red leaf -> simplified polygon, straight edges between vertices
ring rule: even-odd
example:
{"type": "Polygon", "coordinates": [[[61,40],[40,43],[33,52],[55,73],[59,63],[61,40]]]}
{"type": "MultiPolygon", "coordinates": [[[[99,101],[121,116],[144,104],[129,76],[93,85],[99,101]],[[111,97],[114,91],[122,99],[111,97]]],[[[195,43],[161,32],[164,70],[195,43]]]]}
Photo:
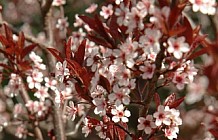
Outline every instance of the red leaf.
{"type": "Polygon", "coordinates": [[[75,86],[75,88],[79,96],[84,99],[90,102],[91,104],[92,100],[92,99],[88,93],[88,92],[85,88],[80,85],[82,84],[76,83],[75,86]]]}
{"type": "Polygon", "coordinates": [[[67,42],[66,44],[65,42],[65,52],[66,58],[71,59],[72,55],[71,46],[72,38],[70,37],[67,42]]]}
{"type": "Polygon", "coordinates": [[[118,29],[119,27],[117,23],[117,17],[114,15],[113,15],[110,22],[109,26],[110,30],[109,30],[111,35],[114,39],[119,41],[123,41],[121,34],[118,32],[118,29]]]}
{"type": "Polygon", "coordinates": [[[169,4],[168,0],[158,0],[160,7],[169,6],[169,4]]]}
{"type": "Polygon", "coordinates": [[[0,66],[6,69],[10,70],[14,70],[14,69],[6,64],[2,63],[0,63],[0,66]]]}
{"type": "Polygon", "coordinates": [[[103,77],[105,76],[100,75],[99,83],[97,83],[106,89],[109,94],[111,90],[111,88],[110,83],[107,78],[103,77]]]}
{"type": "Polygon", "coordinates": [[[184,97],[182,97],[176,100],[168,106],[171,108],[175,108],[179,106],[184,100],[184,97]]]}
{"type": "Polygon", "coordinates": [[[101,45],[105,47],[113,49],[111,48],[113,48],[111,44],[110,44],[105,40],[96,36],[92,35],[89,34],[88,37],[88,39],[96,43],[96,44],[101,45]]]}
{"type": "Polygon", "coordinates": [[[4,36],[0,35],[0,40],[1,44],[3,44],[5,46],[9,46],[11,44],[9,42],[4,36]]]}
{"type": "Polygon", "coordinates": [[[81,16],[83,15],[79,16],[79,18],[83,20],[85,23],[89,25],[89,27],[95,31],[96,31],[98,30],[98,26],[97,28],[96,23],[94,19],[86,16],[81,16]]]}
{"type": "Polygon", "coordinates": [[[17,44],[18,42],[18,47],[20,51],[23,49],[25,41],[25,38],[23,32],[20,32],[18,37],[18,41],[17,44]]]}
{"type": "Polygon", "coordinates": [[[186,38],[186,42],[190,44],[192,44],[193,40],[193,30],[189,21],[186,17],[183,17],[183,25],[186,29],[184,32],[180,34],[180,36],[184,36],[186,38]]]}
{"type": "Polygon", "coordinates": [[[190,60],[195,59],[195,58],[200,56],[204,54],[209,52],[208,48],[202,48],[202,49],[196,52],[195,52],[188,57],[187,59],[190,60]]]}
{"type": "Polygon", "coordinates": [[[175,29],[171,29],[169,32],[170,37],[171,36],[175,36],[182,33],[186,31],[186,27],[181,27],[183,26],[177,28],[175,29]]]}
{"type": "Polygon", "coordinates": [[[21,55],[21,59],[22,59],[34,49],[37,45],[38,44],[32,44],[28,46],[23,49],[21,55]]]}
{"type": "Polygon", "coordinates": [[[168,106],[172,104],[176,99],[176,95],[177,94],[173,93],[167,97],[165,101],[164,106],[168,106]]]}
{"type": "Polygon", "coordinates": [[[63,58],[61,57],[61,53],[57,50],[53,48],[47,48],[48,50],[58,61],[63,62],[63,58]]]}
{"type": "Polygon", "coordinates": [[[77,62],[82,66],[84,61],[85,51],[86,44],[86,40],[83,40],[79,47],[78,48],[78,49],[75,53],[74,57],[76,62],[77,62]]]}
{"type": "Polygon", "coordinates": [[[212,129],[209,130],[212,135],[216,138],[218,138],[218,130],[212,129]]]}
{"type": "Polygon", "coordinates": [[[6,37],[9,42],[13,42],[13,34],[11,30],[12,29],[8,29],[10,28],[5,24],[4,25],[6,37]]]}
{"type": "Polygon", "coordinates": [[[156,107],[158,107],[161,103],[160,97],[158,93],[155,93],[154,96],[154,100],[156,104],[156,107]]]}

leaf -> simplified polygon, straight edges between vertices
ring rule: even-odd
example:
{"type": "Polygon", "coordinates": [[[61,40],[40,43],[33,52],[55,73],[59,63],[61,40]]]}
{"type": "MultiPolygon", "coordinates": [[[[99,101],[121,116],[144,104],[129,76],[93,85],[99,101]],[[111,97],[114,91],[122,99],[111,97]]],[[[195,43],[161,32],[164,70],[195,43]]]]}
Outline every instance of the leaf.
{"type": "Polygon", "coordinates": [[[173,93],[167,97],[164,103],[165,106],[168,106],[173,103],[176,99],[176,95],[177,94],[173,93]]]}
{"type": "Polygon", "coordinates": [[[158,0],[159,4],[161,8],[165,6],[169,6],[169,4],[168,0],[158,0]]]}
{"type": "Polygon", "coordinates": [[[23,49],[21,53],[21,59],[22,59],[34,49],[38,44],[32,44],[28,46],[23,49]]]}
{"type": "Polygon", "coordinates": [[[0,63],[0,66],[6,69],[11,70],[13,71],[14,69],[6,64],[2,63],[0,63]]]}
{"type": "Polygon", "coordinates": [[[1,44],[5,46],[9,46],[10,45],[9,41],[5,38],[5,36],[0,35],[0,40],[1,44]]]}
{"type": "Polygon", "coordinates": [[[168,106],[171,108],[175,108],[179,106],[184,100],[185,97],[182,97],[176,100],[168,106]]]}
{"type": "Polygon", "coordinates": [[[64,47],[65,45],[65,52],[66,58],[71,59],[72,55],[71,46],[72,38],[70,37],[67,42],[68,43],[65,43],[64,47]]]}
{"type": "Polygon", "coordinates": [[[186,59],[191,60],[195,59],[195,58],[200,56],[206,53],[210,53],[209,52],[208,48],[202,48],[202,49],[196,52],[195,52],[192,54],[186,59]]]}
{"type": "Polygon", "coordinates": [[[18,43],[17,41],[19,50],[20,51],[23,49],[25,41],[24,33],[22,32],[20,32],[18,38],[18,43]]]}
{"type": "Polygon", "coordinates": [[[94,42],[99,45],[101,45],[105,47],[113,49],[111,48],[113,48],[111,44],[110,44],[105,40],[96,36],[88,34],[88,39],[94,42]]]}
{"type": "Polygon", "coordinates": [[[194,33],[190,23],[189,24],[189,20],[185,17],[183,17],[183,26],[187,29],[185,31],[180,34],[180,36],[184,36],[186,38],[186,42],[190,44],[194,43],[193,42],[193,33],[194,33]]]}
{"type": "Polygon", "coordinates": [[[186,31],[186,27],[180,26],[182,27],[175,28],[177,29],[171,29],[169,32],[170,37],[171,36],[175,36],[182,33],[186,31]]]}
{"type": "Polygon", "coordinates": [[[61,53],[57,50],[53,48],[47,48],[48,50],[58,61],[63,62],[63,58],[61,57],[61,53]]]}
{"type": "Polygon", "coordinates": [[[76,83],[75,84],[75,88],[79,96],[84,99],[90,102],[91,103],[92,102],[92,98],[89,96],[88,92],[85,88],[80,85],[82,84],[76,83]]]}
{"type": "Polygon", "coordinates": [[[158,107],[161,103],[160,97],[158,93],[155,93],[154,96],[154,100],[156,104],[156,108],[158,108],[158,107]]]}
{"type": "Polygon", "coordinates": [[[209,132],[216,138],[218,138],[218,130],[214,129],[210,129],[209,132]]]}
{"type": "Polygon", "coordinates": [[[107,90],[108,93],[110,93],[111,89],[110,83],[107,78],[101,75],[100,74],[99,83],[97,83],[107,90]]]}
{"type": "Polygon", "coordinates": [[[8,29],[10,28],[5,24],[4,25],[6,37],[9,42],[13,42],[13,34],[11,30],[12,29],[8,29]]]}
{"type": "Polygon", "coordinates": [[[77,62],[82,66],[84,61],[85,51],[86,44],[86,40],[83,40],[81,44],[79,46],[76,52],[75,53],[74,58],[76,62],[77,62]]]}

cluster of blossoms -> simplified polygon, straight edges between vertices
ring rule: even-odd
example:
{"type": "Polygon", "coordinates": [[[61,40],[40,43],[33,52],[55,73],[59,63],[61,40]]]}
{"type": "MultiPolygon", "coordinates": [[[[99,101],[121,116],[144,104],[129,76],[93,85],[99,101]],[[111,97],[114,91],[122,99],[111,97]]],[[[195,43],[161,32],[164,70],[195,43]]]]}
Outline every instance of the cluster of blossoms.
{"type": "Polygon", "coordinates": [[[143,131],[147,134],[150,134],[154,132],[156,128],[157,129],[162,129],[162,127],[165,134],[165,135],[168,139],[172,139],[177,138],[177,134],[179,131],[179,130],[178,126],[182,124],[182,121],[180,117],[180,113],[178,110],[174,109],[170,109],[169,106],[165,106],[160,105],[158,108],[157,112],[154,113],[152,117],[152,115],[148,115],[144,118],[145,117],[140,117],[138,120],[139,123],[137,127],[139,131],[140,130],[145,130],[143,131]]]}
{"type": "MultiPolygon", "coordinates": [[[[50,114],[58,110],[60,114],[56,114],[61,121],[57,125],[65,125],[70,121],[75,124],[76,132],[82,122],[82,133],[87,137],[91,132],[95,130],[99,138],[109,140],[117,139],[121,140],[130,137],[134,140],[155,137],[155,133],[164,133],[165,137],[169,139],[177,139],[179,132],[179,127],[183,124],[181,112],[176,109],[183,101],[184,97],[176,99],[176,94],[170,94],[162,106],[160,98],[167,97],[162,94],[164,88],[171,91],[182,92],[186,90],[186,85],[188,85],[188,93],[185,99],[187,104],[201,101],[208,85],[207,79],[195,79],[199,71],[196,66],[193,59],[198,56],[198,53],[204,53],[197,45],[201,43],[205,44],[205,37],[200,34],[198,28],[192,29],[187,18],[182,12],[186,5],[192,5],[195,12],[200,10],[202,13],[211,15],[215,14],[216,1],[202,0],[179,1],[171,4],[170,1],[141,0],[137,1],[131,0],[113,0],[101,7],[99,14],[92,18],[84,15],[75,15],[75,20],[74,27],[78,28],[78,31],[73,31],[66,41],[61,52],[56,48],[47,48],[45,49],[57,59],[51,71],[49,62],[45,65],[42,58],[32,51],[34,45],[24,50],[19,45],[25,44],[22,33],[11,43],[6,42],[4,37],[0,36],[1,47],[5,46],[5,50],[4,54],[10,54],[14,46],[10,48],[10,44],[18,45],[20,54],[14,52],[15,57],[8,56],[8,60],[13,67],[8,67],[2,64],[5,69],[9,68],[10,73],[9,82],[4,87],[4,91],[6,95],[19,101],[19,97],[23,98],[24,104],[14,103],[13,118],[19,122],[15,135],[20,138],[26,138],[28,133],[26,122],[32,121],[38,125],[38,121],[44,121],[53,122],[49,119],[50,114]],[[131,133],[128,125],[136,111],[140,115],[137,115],[138,124],[136,134],[131,133]],[[200,93],[199,98],[192,99],[198,91],[200,93]],[[153,103],[153,101],[157,108],[154,112],[153,103]],[[24,118],[30,118],[26,121],[19,121],[24,118]],[[136,105],[138,110],[132,111],[132,110],[136,105]],[[28,92],[33,93],[33,97],[29,96],[28,92]],[[30,57],[25,57],[27,51],[30,57]],[[32,61],[25,61],[29,59],[32,61]],[[25,115],[29,117],[22,117],[25,115]]],[[[208,107],[204,113],[210,115],[203,122],[206,130],[212,133],[217,124],[217,109],[215,104],[210,104],[204,101],[208,107]],[[211,125],[214,121],[216,125],[211,125]]],[[[53,0],[52,5],[63,14],[57,19],[56,30],[66,32],[69,27],[68,18],[64,16],[62,8],[66,4],[66,0],[53,0]]],[[[98,8],[98,4],[92,4],[84,11],[89,14],[94,13],[98,8]]],[[[57,119],[54,114],[53,123],[57,119]]],[[[70,132],[65,135],[72,135],[70,132]]],[[[9,31],[6,30],[7,37],[9,31]]],[[[52,136],[52,131],[48,133],[52,136]]]]}

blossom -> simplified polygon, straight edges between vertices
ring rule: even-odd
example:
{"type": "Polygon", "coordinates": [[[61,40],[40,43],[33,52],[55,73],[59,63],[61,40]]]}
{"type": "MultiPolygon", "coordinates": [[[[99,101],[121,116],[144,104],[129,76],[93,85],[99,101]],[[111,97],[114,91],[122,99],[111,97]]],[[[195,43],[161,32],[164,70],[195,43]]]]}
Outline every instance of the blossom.
{"type": "Polygon", "coordinates": [[[57,82],[55,79],[50,79],[47,77],[44,78],[45,84],[45,86],[53,90],[57,89],[56,88],[57,82]]]}
{"type": "Polygon", "coordinates": [[[176,72],[174,75],[172,82],[176,84],[176,87],[180,90],[184,88],[184,84],[188,83],[187,82],[186,75],[187,74],[181,73],[176,72]]]}
{"type": "Polygon", "coordinates": [[[60,6],[66,4],[66,0],[53,0],[52,5],[55,6],[60,6]]]}
{"type": "Polygon", "coordinates": [[[157,113],[156,111],[153,115],[155,119],[156,118],[155,124],[157,125],[155,126],[161,126],[162,124],[162,123],[166,125],[170,125],[171,121],[170,118],[167,117],[168,111],[165,111],[165,107],[161,105],[159,105],[158,108],[157,113]]]}
{"type": "Polygon", "coordinates": [[[10,79],[8,85],[4,87],[4,92],[12,97],[17,95],[18,94],[20,89],[21,89],[21,77],[19,75],[12,73],[11,74],[10,79]]]}
{"type": "Polygon", "coordinates": [[[38,55],[35,54],[35,52],[31,52],[29,55],[30,59],[34,62],[34,67],[39,68],[37,69],[45,70],[46,68],[47,67],[43,64],[41,63],[43,62],[42,58],[38,55]]]}
{"type": "Polygon", "coordinates": [[[171,140],[175,138],[176,140],[177,136],[178,131],[179,133],[179,128],[177,127],[172,127],[168,128],[164,130],[165,134],[165,138],[166,137],[171,140]]]}
{"type": "Polygon", "coordinates": [[[28,87],[31,89],[33,89],[35,86],[35,88],[39,88],[41,85],[42,80],[43,82],[43,73],[38,70],[39,69],[35,69],[31,72],[33,73],[29,76],[27,76],[27,79],[26,79],[28,83],[28,87]]]}
{"type": "Polygon", "coordinates": [[[180,37],[176,38],[170,37],[167,42],[169,46],[168,46],[167,50],[169,53],[173,53],[174,57],[178,59],[181,59],[182,57],[182,53],[185,53],[189,51],[189,44],[185,42],[185,37],[181,36],[183,37],[180,37]]]}
{"type": "Polygon", "coordinates": [[[56,78],[59,78],[57,79],[61,82],[63,82],[64,78],[64,77],[69,75],[69,69],[67,67],[67,62],[65,61],[64,60],[63,65],[61,62],[57,62],[56,65],[56,70],[55,74],[56,78]]]}
{"type": "Polygon", "coordinates": [[[203,13],[203,14],[214,15],[216,11],[216,0],[189,0],[192,4],[192,8],[194,12],[195,12],[199,11],[203,13]]]}
{"type": "Polygon", "coordinates": [[[68,119],[72,119],[70,120],[74,121],[76,114],[78,111],[77,107],[74,106],[74,102],[72,101],[70,101],[69,104],[69,106],[66,106],[66,117],[67,115],[68,119]]]}
{"type": "Polygon", "coordinates": [[[91,130],[93,126],[91,123],[90,123],[88,118],[86,118],[83,120],[84,126],[82,128],[82,133],[85,133],[85,137],[86,137],[90,134],[88,133],[91,133],[91,130]]]}
{"type": "Polygon", "coordinates": [[[48,88],[43,86],[40,86],[36,92],[35,91],[34,96],[43,101],[44,101],[46,100],[44,99],[49,97],[48,91],[48,88]]]}
{"type": "Polygon", "coordinates": [[[68,18],[66,17],[64,18],[59,18],[57,21],[56,28],[60,30],[62,30],[66,29],[69,25],[68,20],[67,22],[68,18]]]}
{"type": "Polygon", "coordinates": [[[152,130],[152,129],[156,128],[156,126],[154,122],[153,123],[153,119],[152,115],[147,115],[146,118],[142,117],[141,116],[138,120],[139,123],[137,127],[139,131],[140,130],[144,130],[146,134],[151,134],[152,130]]]}
{"type": "Polygon", "coordinates": [[[95,114],[100,114],[101,116],[106,114],[107,103],[106,102],[104,97],[100,97],[102,98],[94,98],[92,102],[93,102],[93,103],[96,107],[94,111],[95,114]]]}
{"type": "Polygon", "coordinates": [[[128,105],[130,102],[130,97],[128,96],[129,92],[129,89],[125,88],[119,88],[118,85],[114,85],[113,88],[113,93],[109,94],[108,97],[110,102],[112,103],[114,102],[116,106],[120,106],[122,103],[126,105],[128,105]]]}
{"type": "Polygon", "coordinates": [[[126,15],[129,11],[130,10],[126,7],[125,7],[124,3],[121,3],[119,8],[116,8],[115,10],[115,14],[117,17],[117,24],[120,26],[122,26],[124,23],[127,24],[126,21],[127,23],[126,16],[126,15]]]}
{"type": "Polygon", "coordinates": [[[143,66],[141,66],[139,67],[140,71],[142,71],[143,72],[142,77],[144,79],[151,79],[152,78],[156,67],[155,64],[150,64],[149,62],[145,61],[143,66]]]}
{"type": "Polygon", "coordinates": [[[16,129],[15,136],[19,138],[20,139],[25,139],[27,136],[28,131],[27,130],[25,126],[26,125],[21,124],[23,125],[18,126],[16,129]]]}
{"type": "Polygon", "coordinates": [[[107,6],[102,6],[102,11],[100,11],[100,15],[103,17],[105,18],[103,19],[108,19],[113,13],[113,8],[112,4],[110,4],[106,7],[107,6]]]}
{"type": "Polygon", "coordinates": [[[160,51],[160,47],[159,40],[160,39],[162,35],[160,31],[161,30],[156,29],[146,28],[144,32],[145,35],[142,35],[139,39],[140,46],[142,47],[143,51],[147,54],[156,54],[160,51]]]}
{"type": "Polygon", "coordinates": [[[112,115],[114,115],[112,118],[112,120],[116,123],[120,121],[120,120],[125,123],[129,121],[128,118],[129,116],[130,118],[130,114],[131,115],[129,110],[124,110],[124,106],[122,104],[117,107],[112,109],[111,111],[112,115]]]}
{"type": "Polygon", "coordinates": [[[98,5],[94,3],[90,5],[85,11],[87,13],[92,13],[97,9],[98,5]]]}

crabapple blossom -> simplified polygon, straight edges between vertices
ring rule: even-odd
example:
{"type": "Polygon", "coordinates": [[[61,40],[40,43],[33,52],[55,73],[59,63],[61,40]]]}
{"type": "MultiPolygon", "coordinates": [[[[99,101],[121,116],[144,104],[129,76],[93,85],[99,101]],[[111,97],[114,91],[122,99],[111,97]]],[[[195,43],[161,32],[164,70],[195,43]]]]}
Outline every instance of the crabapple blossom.
{"type": "Polygon", "coordinates": [[[159,105],[158,108],[157,113],[156,111],[153,115],[156,120],[155,123],[156,126],[161,126],[162,124],[169,125],[170,125],[171,121],[170,118],[167,117],[168,111],[165,111],[165,107],[161,105],[159,105]]]}
{"type": "Polygon", "coordinates": [[[56,78],[59,78],[57,79],[61,82],[63,82],[65,76],[69,76],[69,69],[67,67],[67,61],[64,61],[63,64],[61,62],[57,62],[56,65],[56,70],[55,74],[56,78]]]}
{"type": "Polygon", "coordinates": [[[116,8],[115,10],[115,14],[118,18],[117,19],[117,24],[120,26],[125,25],[123,24],[127,24],[128,21],[126,19],[126,15],[129,11],[129,9],[125,7],[124,3],[121,3],[119,8],[116,8]]]}
{"type": "Polygon", "coordinates": [[[6,94],[12,97],[17,95],[18,94],[21,87],[20,88],[21,82],[21,77],[19,75],[12,73],[10,77],[10,79],[8,85],[4,87],[4,90],[6,94]]]}
{"type": "Polygon", "coordinates": [[[55,103],[58,105],[62,104],[62,102],[63,104],[65,100],[68,100],[72,98],[72,93],[71,95],[72,91],[72,88],[68,86],[60,85],[55,91],[55,103]]]}
{"type": "Polygon", "coordinates": [[[179,72],[175,73],[173,78],[172,82],[176,84],[176,87],[180,90],[181,90],[185,87],[183,86],[188,83],[187,79],[186,78],[186,74],[182,73],[177,73],[179,72]]]}
{"type": "Polygon", "coordinates": [[[25,126],[26,125],[21,124],[23,125],[18,126],[16,129],[15,136],[19,138],[20,139],[25,139],[27,137],[28,131],[25,126]]]}
{"type": "Polygon", "coordinates": [[[48,90],[48,88],[43,86],[39,86],[41,87],[37,88],[37,90],[34,94],[34,96],[43,101],[44,101],[46,100],[44,99],[49,97],[48,90]]]}
{"type": "Polygon", "coordinates": [[[69,25],[68,20],[67,22],[68,18],[66,17],[64,18],[59,18],[57,21],[56,28],[60,30],[65,30],[69,25]]]}
{"type": "Polygon", "coordinates": [[[187,89],[188,91],[185,98],[185,102],[188,104],[192,104],[199,101],[203,98],[203,96],[206,92],[206,90],[208,86],[208,79],[204,76],[200,76],[202,77],[197,77],[199,78],[195,79],[195,81],[189,84],[188,85],[187,89]]]}
{"type": "Polygon", "coordinates": [[[203,14],[214,15],[216,11],[216,0],[189,0],[192,4],[192,8],[194,12],[195,12],[199,11],[203,13],[203,14]]]}
{"type": "Polygon", "coordinates": [[[48,108],[45,104],[44,102],[35,101],[29,100],[25,105],[31,113],[32,114],[36,114],[37,117],[41,117],[41,116],[45,115],[46,111],[47,113],[48,108]]]}
{"type": "Polygon", "coordinates": [[[183,54],[183,53],[187,53],[190,49],[189,48],[189,44],[185,42],[185,37],[183,36],[181,37],[176,38],[170,37],[167,41],[168,45],[169,45],[167,49],[167,50],[169,53],[173,53],[174,57],[178,59],[181,59],[183,54]]]}
{"type": "Polygon", "coordinates": [[[74,121],[76,114],[78,111],[77,107],[74,106],[74,102],[72,101],[70,101],[69,104],[69,106],[66,106],[66,114],[67,118],[72,120],[73,121],[74,121]]]}
{"type": "Polygon", "coordinates": [[[113,6],[114,5],[110,4],[106,7],[107,6],[102,6],[102,11],[100,11],[100,15],[105,19],[108,19],[113,13],[113,6]]]}
{"type": "Polygon", "coordinates": [[[90,134],[88,133],[91,133],[91,130],[93,126],[91,123],[90,123],[88,118],[86,118],[83,120],[84,126],[82,128],[82,133],[85,133],[85,137],[86,137],[90,134]]]}
{"type": "Polygon", "coordinates": [[[78,27],[83,25],[84,22],[79,18],[78,14],[75,14],[75,21],[73,25],[75,26],[73,27],[78,27]]]}
{"type": "Polygon", "coordinates": [[[38,55],[35,54],[35,52],[31,52],[29,55],[30,59],[34,62],[34,67],[35,67],[41,70],[45,70],[46,68],[47,67],[43,64],[41,63],[43,62],[42,58],[38,55]]]}
{"type": "Polygon", "coordinates": [[[129,110],[125,110],[124,106],[122,104],[117,107],[112,109],[111,110],[112,116],[113,114],[112,120],[116,123],[121,121],[125,123],[129,121],[128,118],[129,116],[130,118],[130,114],[131,115],[129,110]]]}
{"type": "Polygon", "coordinates": [[[101,116],[106,114],[107,103],[106,102],[104,97],[100,97],[102,98],[94,98],[93,101],[92,101],[95,106],[96,106],[94,112],[95,114],[99,114],[101,116]]]}
{"type": "Polygon", "coordinates": [[[152,130],[152,129],[156,128],[156,126],[153,120],[153,119],[152,115],[147,115],[146,118],[142,117],[141,116],[138,120],[139,123],[137,127],[138,129],[139,130],[144,130],[146,134],[151,134],[152,130]]]}
{"type": "Polygon", "coordinates": [[[55,6],[61,6],[65,4],[66,4],[66,0],[53,0],[52,5],[55,6]]]}
{"type": "Polygon", "coordinates": [[[45,86],[53,90],[57,89],[56,88],[57,82],[55,79],[50,79],[47,77],[44,78],[45,84],[45,86]]]}
{"type": "Polygon", "coordinates": [[[146,34],[142,36],[141,36],[139,40],[140,45],[143,49],[145,54],[156,54],[160,51],[160,47],[159,40],[160,39],[162,35],[160,31],[160,30],[148,28],[146,28],[144,32],[146,34]]]}
{"type": "Polygon", "coordinates": [[[120,3],[124,1],[123,0],[115,0],[115,3],[118,5],[123,3],[120,3]]]}
{"type": "Polygon", "coordinates": [[[100,121],[100,124],[95,127],[95,129],[98,133],[96,134],[102,139],[106,139],[107,135],[106,137],[106,134],[105,130],[107,130],[107,125],[104,125],[102,121],[100,121]]]}
{"type": "Polygon", "coordinates": [[[34,69],[31,74],[31,75],[26,77],[28,78],[26,79],[28,83],[28,87],[31,89],[33,89],[35,86],[35,88],[39,88],[41,85],[42,80],[43,82],[43,73],[38,70],[39,69],[34,69]]]}
{"type": "Polygon", "coordinates": [[[128,105],[130,103],[130,99],[129,95],[128,95],[130,91],[128,90],[130,89],[119,87],[117,86],[119,85],[114,85],[113,89],[113,93],[109,94],[108,96],[110,103],[115,103],[115,104],[117,107],[121,105],[122,103],[126,105],[128,105]]]}
{"type": "Polygon", "coordinates": [[[92,4],[86,9],[85,10],[86,13],[93,13],[97,8],[98,6],[99,5],[94,3],[92,4]]]}
{"type": "Polygon", "coordinates": [[[155,64],[150,64],[149,62],[145,61],[143,66],[141,66],[139,67],[140,71],[142,71],[143,72],[142,77],[144,79],[151,79],[152,78],[156,67],[155,64]]]}
{"type": "Polygon", "coordinates": [[[171,140],[175,138],[177,138],[177,133],[179,132],[179,128],[177,127],[169,127],[171,128],[164,129],[165,134],[165,138],[166,137],[171,140]]]}
{"type": "Polygon", "coordinates": [[[24,113],[24,109],[22,104],[20,103],[19,103],[15,105],[14,108],[13,112],[14,118],[18,118],[16,117],[20,114],[23,114],[24,113]]]}

